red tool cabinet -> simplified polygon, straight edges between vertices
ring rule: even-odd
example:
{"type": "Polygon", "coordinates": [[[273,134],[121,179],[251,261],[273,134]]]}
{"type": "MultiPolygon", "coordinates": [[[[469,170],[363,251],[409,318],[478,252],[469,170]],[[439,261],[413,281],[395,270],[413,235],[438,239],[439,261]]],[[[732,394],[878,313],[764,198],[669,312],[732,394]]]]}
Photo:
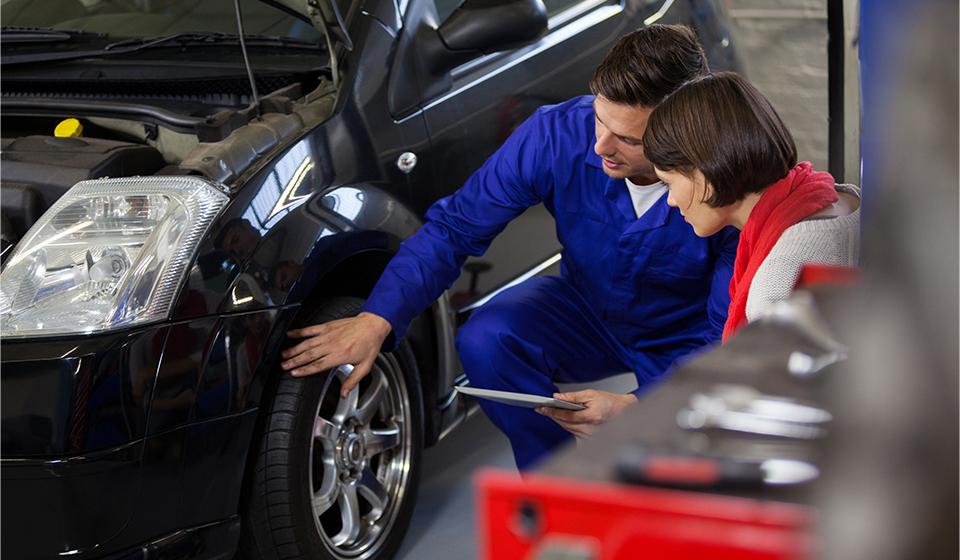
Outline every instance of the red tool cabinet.
{"type": "Polygon", "coordinates": [[[625,560],[629,559],[800,560],[814,557],[813,526],[815,516],[813,510],[806,506],[729,496],[601,482],[589,482],[536,475],[521,479],[516,474],[487,471],[477,477],[481,558],[489,560],[529,559],[534,560],[625,560]]]}

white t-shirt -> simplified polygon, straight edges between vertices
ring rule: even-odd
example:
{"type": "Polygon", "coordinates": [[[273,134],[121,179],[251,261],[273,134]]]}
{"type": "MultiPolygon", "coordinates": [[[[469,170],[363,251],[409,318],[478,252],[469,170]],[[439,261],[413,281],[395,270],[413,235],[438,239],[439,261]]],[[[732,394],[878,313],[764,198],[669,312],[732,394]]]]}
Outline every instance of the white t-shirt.
{"type": "Polygon", "coordinates": [[[649,185],[638,185],[626,178],[626,183],[637,217],[641,217],[644,213],[652,207],[667,190],[666,185],[660,181],[649,185]]]}

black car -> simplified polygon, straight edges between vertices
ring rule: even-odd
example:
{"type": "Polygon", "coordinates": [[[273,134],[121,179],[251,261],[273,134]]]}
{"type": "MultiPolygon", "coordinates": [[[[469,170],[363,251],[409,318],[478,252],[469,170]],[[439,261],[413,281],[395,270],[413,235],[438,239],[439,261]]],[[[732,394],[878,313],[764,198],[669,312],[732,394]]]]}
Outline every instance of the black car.
{"type": "Polygon", "coordinates": [[[401,242],[417,230],[427,207],[459,186],[536,107],[584,93],[593,68],[620,35],[654,21],[686,23],[696,28],[715,67],[731,68],[736,62],[717,2],[690,0],[463,0],[243,0],[238,13],[230,0],[9,0],[2,4],[2,215],[3,269],[0,281],[2,340],[2,553],[5,558],[384,558],[396,552],[414,507],[422,450],[447,435],[469,410],[452,389],[462,379],[453,343],[459,308],[469,309],[504,284],[554,264],[559,246],[546,210],[535,207],[509,226],[482,260],[470,259],[467,278],[418,318],[396,351],[380,353],[373,371],[347,398],[339,399],[339,384],[350,368],[298,380],[280,372],[277,361],[290,328],[354,314],[401,242]]]}

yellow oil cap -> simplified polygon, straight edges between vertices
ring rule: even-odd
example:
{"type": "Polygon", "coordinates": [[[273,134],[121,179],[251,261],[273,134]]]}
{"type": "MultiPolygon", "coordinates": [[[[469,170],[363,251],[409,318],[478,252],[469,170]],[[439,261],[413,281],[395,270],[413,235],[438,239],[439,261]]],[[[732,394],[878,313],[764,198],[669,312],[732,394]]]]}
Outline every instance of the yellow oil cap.
{"type": "Polygon", "coordinates": [[[59,138],[80,137],[83,131],[83,127],[79,120],[75,118],[69,118],[60,122],[55,128],[54,135],[59,138]]]}

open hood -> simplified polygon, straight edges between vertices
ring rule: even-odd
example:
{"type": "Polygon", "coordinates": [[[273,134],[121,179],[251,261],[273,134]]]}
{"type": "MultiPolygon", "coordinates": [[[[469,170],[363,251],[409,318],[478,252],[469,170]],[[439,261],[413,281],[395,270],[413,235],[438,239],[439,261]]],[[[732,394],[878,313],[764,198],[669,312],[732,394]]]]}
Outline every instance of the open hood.
{"type": "Polygon", "coordinates": [[[325,34],[329,41],[341,44],[348,50],[352,50],[353,44],[347,30],[346,21],[348,14],[342,13],[337,5],[336,0],[260,0],[270,4],[279,5],[299,14],[316,28],[325,34]]]}

